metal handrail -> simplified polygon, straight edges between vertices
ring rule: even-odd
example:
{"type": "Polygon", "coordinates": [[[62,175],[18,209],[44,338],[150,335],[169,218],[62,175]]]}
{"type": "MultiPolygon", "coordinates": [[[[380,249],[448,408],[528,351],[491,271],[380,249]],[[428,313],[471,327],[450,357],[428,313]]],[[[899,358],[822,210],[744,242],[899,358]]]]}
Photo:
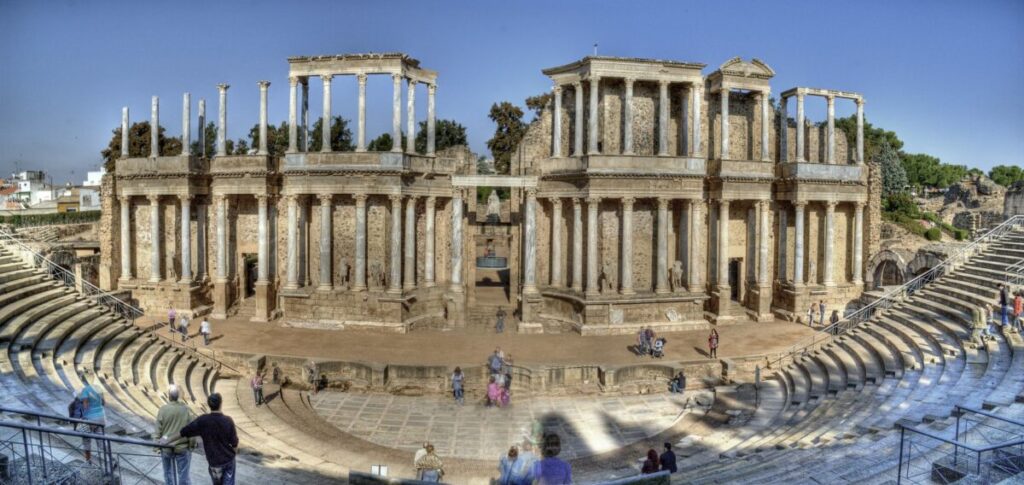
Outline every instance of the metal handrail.
{"type": "Polygon", "coordinates": [[[175,445],[161,443],[156,441],[102,434],[36,425],[20,423],[14,421],[0,420],[0,427],[14,428],[27,431],[49,433],[72,437],[96,439],[97,440],[130,445],[144,446],[162,449],[174,450],[175,445]]]}
{"type": "Polygon", "coordinates": [[[966,246],[961,248],[939,264],[908,282],[887,292],[880,298],[850,314],[839,321],[824,328],[811,337],[791,346],[774,359],[769,359],[766,366],[770,368],[781,366],[787,359],[791,360],[799,354],[804,354],[815,346],[831,341],[840,335],[868,320],[878,311],[887,309],[911,296],[925,285],[946,274],[946,272],[964,263],[996,238],[1001,237],[1018,225],[1024,224],[1024,215],[1015,215],[980,236],[966,246]]]}
{"type": "Polygon", "coordinates": [[[96,426],[101,428],[105,428],[105,423],[101,422],[69,417],[55,414],[45,413],[29,410],[11,408],[0,406],[0,413],[24,415],[36,418],[41,418],[71,423],[74,424],[82,424],[92,426],[96,426]]]}

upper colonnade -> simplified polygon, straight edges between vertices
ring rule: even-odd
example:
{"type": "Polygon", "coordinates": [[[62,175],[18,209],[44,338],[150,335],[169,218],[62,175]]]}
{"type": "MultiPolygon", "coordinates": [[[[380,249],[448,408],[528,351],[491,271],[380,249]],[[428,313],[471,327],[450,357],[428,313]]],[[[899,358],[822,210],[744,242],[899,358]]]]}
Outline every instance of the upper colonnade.
{"type": "MultiPolygon", "coordinates": [[[[780,108],[783,114],[787,114],[787,104],[788,98],[796,96],[797,100],[796,133],[796,163],[803,163],[807,161],[804,154],[805,144],[805,125],[804,104],[806,95],[824,97],[827,102],[827,143],[825,164],[835,164],[835,98],[841,98],[853,100],[856,104],[856,140],[855,163],[859,165],[864,164],[864,97],[858,93],[836,90],[802,87],[796,87],[782,93],[780,108]]],[[[788,154],[785,148],[788,142],[787,130],[780,126],[781,140],[780,161],[786,162],[788,154]]],[[[788,115],[782,118],[783,122],[788,119],[788,115]]]]}

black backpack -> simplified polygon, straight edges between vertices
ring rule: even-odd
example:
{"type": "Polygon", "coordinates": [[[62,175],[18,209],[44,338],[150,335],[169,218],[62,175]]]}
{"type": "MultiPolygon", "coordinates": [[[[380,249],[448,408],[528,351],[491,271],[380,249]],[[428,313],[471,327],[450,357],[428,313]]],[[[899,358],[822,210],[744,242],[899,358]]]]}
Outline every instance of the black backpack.
{"type": "MultiPolygon", "coordinates": [[[[84,402],[80,398],[76,396],[68,405],[68,414],[69,418],[78,419],[84,419],[84,402]]],[[[77,428],[77,423],[75,423],[74,428],[78,429],[77,428]]]]}

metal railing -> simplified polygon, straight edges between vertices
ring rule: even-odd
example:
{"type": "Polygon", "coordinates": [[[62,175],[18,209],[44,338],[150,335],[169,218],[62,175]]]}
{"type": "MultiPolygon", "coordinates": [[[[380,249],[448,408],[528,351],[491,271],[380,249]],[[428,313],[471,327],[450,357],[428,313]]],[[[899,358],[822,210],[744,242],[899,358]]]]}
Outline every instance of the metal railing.
{"type": "Polygon", "coordinates": [[[1009,286],[1019,286],[1024,284],[1024,260],[1021,261],[1006,268],[1007,275],[1005,279],[1005,284],[1009,286]]]}
{"type": "Polygon", "coordinates": [[[890,290],[878,299],[846,316],[841,320],[824,328],[810,337],[791,346],[774,358],[769,358],[767,364],[767,368],[777,368],[810,351],[833,340],[838,336],[869,320],[879,312],[911,297],[923,287],[949,273],[983,250],[991,243],[1024,224],[1024,215],[1015,215],[980,236],[948,257],[944,261],[906,283],[890,290]]]}

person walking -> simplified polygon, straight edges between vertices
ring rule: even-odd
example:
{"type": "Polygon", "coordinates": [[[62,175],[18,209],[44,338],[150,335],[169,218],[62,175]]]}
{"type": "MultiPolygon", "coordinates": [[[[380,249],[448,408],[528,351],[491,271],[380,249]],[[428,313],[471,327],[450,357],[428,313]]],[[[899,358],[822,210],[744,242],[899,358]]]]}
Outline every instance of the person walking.
{"type": "Polygon", "coordinates": [[[1019,333],[1024,333],[1024,290],[1018,290],[1014,299],[1014,328],[1019,333]]]}
{"type": "Polygon", "coordinates": [[[832,335],[838,335],[839,331],[837,324],[840,320],[838,310],[833,310],[833,311],[830,317],[830,326],[832,329],[832,335]]]}
{"type": "Polygon", "coordinates": [[[819,325],[823,327],[825,322],[826,306],[823,300],[819,300],[819,325]]]}
{"type": "Polygon", "coordinates": [[[426,454],[418,459],[415,464],[416,469],[421,481],[430,482],[440,482],[444,475],[443,464],[442,460],[436,455],[434,446],[428,443],[425,448],[426,454]]]}
{"type": "Polygon", "coordinates": [[[656,333],[652,328],[648,326],[645,330],[645,341],[647,345],[647,352],[649,355],[653,355],[653,346],[656,339],[656,333]]]}
{"type": "MultiPolygon", "coordinates": [[[[210,412],[197,418],[180,430],[180,436],[187,438],[201,437],[213,485],[235,485],[235,459],[239,442],[234,422],[231,418],[221,413],[222,399],[220,393],[213,393],[208,398],[207,402],[210,412]]],[[[173,435],[171,439],[177,438],[173,435]]]]}
{"type": "Polygon", "coordinates": [[[261,374],[257,371],[251,380],[250,384],[253,392],[255,403],[257,407],[264,403],[263,390],[263,378],[261,374]]]}
{"type": "Polygon", "coordinates": [[[504,365],[504,360],[501,351],[500,347],[495,349],[494,353],[489,357],[488,362],[488,367],[492,376],[497,380],[497,376],[501,374],[501,371],[504,365]]]}
{"type": "Polygon", "coordinates": [[[464,405],[464,391],[463,387],[464,383],[464,375],[460,367],[456,367],[451,377],[451,383],[453,395],[455,402],[459,405],[464,405]]]}
{"type": "Polygon", "coordinates": [[[317,380],[317,365],[311,358],[306,365],[307,380],[313,395],[317,394],[317,390],[318,385],[317,380]]]}
{"type": "Polygon", "coordinates": [[[178,329],[175,325],[176,315],[176,311],[173,307],[169,305],[168,314],[168,330],[172,333],[178,331],[178,329]]]}
{"type": "Polygon", "coordinates": [[[517,446],[512,446],[506,455],[501,457],[499,461],[499,485],[527,485],[532,484],[532,480],[529,476],[530,470],[525,461],[519,454],[519,450],[517,446]]]}
{"type": "Polygon", "coordinates": [[[807,315],[807,319],[808,325],[809,327],[813,327],[814,322],[815,318],[814,317],[816,306],[813,302],[812,302],[808,310],[807,315]]]}
{"type": "Polygon", "coordinates": [[[502,371],[503,378],[502,385],[507,394],[510,393],[513,373],[513,360],[511,354],[507,354],[503,360],[502,371]]]}
{"type": "Polygon", "coordinates": [[[646,337],[646,329],[642,326],[637,333],[637,344],[636,342],[638,356],[642,356],[647,354],[647,347],[645,339],[646,337]]]}
{"type": "Polygon", "coordinates": [[[501,407],[502,403],[502,387],[496,382],[496,378],[492,375],[489,380],[487,388],[487,401],[488,406],[496,406],[501,407]]]}
{"type": "Polygon", "coordinates": [[[719,345],[719,335],[716,329],[712,328],[710,334],[708,338],[709,356],[712,358],[717,358],[717,349],[719,345]]]}
{"type": "Polygon", "coordinates": [[[646,459],[643,463],[641,470],[641,474],[650,474],[658,472],[660,468],[659,463],[660,462],[659,457],[657,453],[654,449],[649,449],[646,456],[646,459]]]}
{"type": "MultiPolygon", "coordinates": [[[[83,404],[83,419],[97,423],[87,425],[84,431],[95,434],[102,433],[105,422],[105,405],[103,397],[90,383],[86,382],[85,386],[81,391],[79,397],[83,404]]],[[[92,438],[83,438],[83,445],[86,462],[92,464],[91,460],[92,438]]]]}
{"type": "Polygon", "coordinates": [[[195,439],[180,437],[181,430],[195,418],[188,406],[180,401],[180,392],[177,386],[172,384],[168,389],[167,393],[169,401],[159,409],[156,421],[156,433],[154,439],[163,444],[173,446],[173,449],[160,449],[165,480],[165,484],[190,485],[190,465],[191,451],[197,444],[195,439]],[[178,439],[171,441],[169,436],[178,435],[178,439]]]}
{"type": "Polygon", "coordinates": [[[281,369],[275,361],[272,365],[272,383],[276,386],[281,386],[281,369]]]}
{"type": "Polygon", "coordinates": [[[554,433],[548,433],[543,436],[542,452],[543,458],[535,462],[531,474],[537,485],[570,485],[573,483],[571,466],[566,462],[557,457],[561,450],[560,443],[560,436],[554,433]]]}
{"type": "Polygon", "coordinates": [[[209,322],[207,318],[204,318],[200,325],[200,334],[203,336],[204,346],[208,346],[210,341],[211,331],[211,327],[209,322]]]}
{"type": "Polygon", "coordinates": [[[1010,301],[1008,293],[1008,289],[1005,285],[1001,284],[999,286],[999,302],[1001,313],[1001,325],[1005,326],[1009,324],[1009,307],[1010,301]]]}
{"type": "Polygon", "coordinates": [[[180,326],[182,342],[188,341],[189,333],[189,321],[186,315],[182,315],[180,322],[180,326]]]}
{"type": "Polygon", "coordinates": [[[661,470],[673,473],[677,473],[677,459],[675,454],[672,450],[672,444],[666,441],[664,444],[665,451],[660,455],[659,460],[661,470]]]}
{"type": "Polygon", "coordinates": [[[496,313],[496,333],[503,333],[505,326],[505,319],[507,315],[503,307],[499,307],[496,313]]]}

